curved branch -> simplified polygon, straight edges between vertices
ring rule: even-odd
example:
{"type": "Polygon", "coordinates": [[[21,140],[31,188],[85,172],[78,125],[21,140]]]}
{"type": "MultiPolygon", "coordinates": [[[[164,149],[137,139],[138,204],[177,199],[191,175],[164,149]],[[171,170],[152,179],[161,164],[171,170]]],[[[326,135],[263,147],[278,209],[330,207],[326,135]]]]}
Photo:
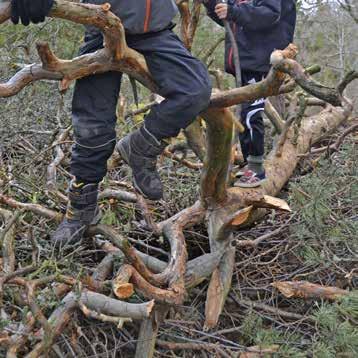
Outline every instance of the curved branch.
{"type": "Polygon", "coordinates": [[[14,248],[15,232],[16,228],[15,227],[17,221],[22,211],[16,211],[13,215],[11,211],[0,208],[0,215],[4,220],[6,225],[5,225],[4,229],[0,231],[0,247],[2,247],[2,258],[3,264],[2,262],[3,269],[2,269],[5,273],[9,274],[15,271],[16,261],[14,248]]]}
{"type": "Polygon", "coordinates": [[[184,289],[184,284],[180,287],[178,286],[174,288],[164,289],[156,287],[145,280],[142,276],[133,266],[129,265],[123,265],[119,270],[114,283],[115,290],[115,294],[120,298],[128,298],[127,293],[132,291],[128,287],[129,282],[133,284],[135,289],[139,292],[144,296],[148,298],[154,299],[156,301],[163,303],[179,305],[183,303],[185,290],[184,289]]]}
{"type": "Polygon", "coordinates": [[[275,69],[288,74],[294,79],[296,83],[300,86],[307,92],[314,96],[327,102],[335,106],[341,106],[343,99],[341,93],[337,89],[328,87],[321,84],[314,80],[306,73],[304,69],[300,64],[293,60],[289,59],[282,59],[271,61],[275,69]]]}
{"type": "Polygon", "coordinates": [[[358,72],[353,70],[349,72],[348,72],[340,83],[337,88],[338,92],[342,95],[343,93],[346,88],[353,80],[358,79],[358,72]]]}
{"type": "Polygon", "coordinates": [[[2,97],[4,98],[13,96],[17,94],[28,85],[37,81],[46,79],[47,80],[63,80],[63,74],[49,71],[43,69],[41,65],[37,64],[33,64],[26,66],[14,75],[10,80],[5,83],[0,83],[0,98],[2,97]]]}
{"type": "MultiPolygon", "coordinates": [[[[156,92],[157,87],[148,70],[144,57],[127,46],[124,28],[119,18],[109,11],[110,7],[109,4],[97,5],[74,3],[62,0],[56,0],[49,16],[68,20],[86,25],[90,25],[98,27],[102,32],[104,36],[104,48],[93,53],[77,57],[71,60],[60,60],[54,55],[46,43],[39,43],[37,47],[39,55],[42,61],[42,66],[38,65],[28,66],[23,69],[5,84],[0,84],[0,97],[6,97],[14,95],[30,83],[43,79],[62,80],[63,86],[66,88],[71,80],[81,78],[96,73],[101,73],[111,71],[118,71],[126,73],[140,82],[145,86],[156,92]]],[[[10,17],[10,8],[9,1],[5,1],[0,6],[0,24],[5,21],[10,17]]]]}
{"type": "MultiPolygon", "coordinates": [[[[71,80],[81,78],[96,73],[101,73],[111,71],[118,71],[126,73],[140,82],[154,92],[159,91],[147,68],[144,57],[137,52],[129,48],[126,43],[124,29],[120,19],[110,12],[108,6],[91,5],[74,3],[62,0],[57,0],[49,16],[65,19],[86,25],[95,25],[103,32],[105,40],[105,48],[92,53],[77,57],[72,60],[60,60],[51,52],[47,44],[40,43],[38,47],[39,54],[44,66],[32,65],[32,72],[26,67],[6,83],[0,85],[0,97],[7,97],[16,94],[28,84],[41,79],[62,79],[62,87],[66,88],[71,80]],[[36,69],[36,76],[32,73],[36,69]]],[[[284,76],[276,71],[272,71],[267,79],[257,84],[213,95],[210,107],[226,107],[238,104],[246,101],[278,94],[280,90],[284,76]]],[[[294,45],[290,45],[285,51],[277,51],[282,58],[294,58],[298,50],[294,45]]],[[[9,2],[5,1],[0,9],[0,17],[3,23],[10,15],[9,2]]]]}

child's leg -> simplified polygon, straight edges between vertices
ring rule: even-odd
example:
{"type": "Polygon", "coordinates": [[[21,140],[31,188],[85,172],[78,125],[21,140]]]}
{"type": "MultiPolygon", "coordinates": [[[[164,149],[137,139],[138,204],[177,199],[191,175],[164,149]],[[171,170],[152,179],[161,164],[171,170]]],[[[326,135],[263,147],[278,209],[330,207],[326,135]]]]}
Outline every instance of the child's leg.
{"type": "MultiPolygon", "coordinates": [[[[265,105],[265,101],[263,98],[249,103],[245,103],[243,106],[241,118],[243,124],[245,128],[245,132],[240,135],[240,141],[244,158],[248,163],[248,168],[254,172],[260,174],[264,172],[263,162],[264,160],[264,134],[265,136],[264,125],[262,115],[265,105]]],[[[243,85],[253,84],[262,80],[265,74],[260,72],[246,71],[242,72],[243,85]]]]}
{"type": "Polygon", "coordinates": [[[181,130],[193,122],[198,114],[207,108],[210,101],[211,89],[211,81],[206,68],[200,61],[192,56],[181,41],[170,29],[159,32],[137,36],[127,36],[128,45],[144,55],[150,72],[158,86],[159,94],[165,98],[160,104],[154,105],[149,113],[145,118],[144,125],[138,130],[125,137],[117,144],[117,148],[123,158],[132,169],[134,185],[143,195],[152,200],[160,200],[163,195],[163,187],[156,166],[157,157],[162,153],[166,145],[165,139],[177,136],[181,130]]]}
{"type": "Polygon", "coordinates": [[[211,81],[206,67],[187,50],[181,40],[170,30],[165,30],[158,33],[135,37],[128,40],[129,46],[143,54],[146,60],[149,69],[159,87],[159,94],[165,98],[160,104],[153,106],[150,112],[145,119],[145,128],[159,140],[177,136],[181,129],[185,128],[192,123],[200,112],[207,108],[210,100],[211,90],[211,81]]]}
{"type": "MultiPolygon", "coordinates": [[[[264,111],[265,103],[265,99],[261,98],[253,102],[244,103],[242,107],[241,121],[245,128],[245,132],[239,135],[240,142],[244,158],[247,163],[247,170],[245,169],[240,176],[239,180],[234,184],[240,187],[247,188],[252,188],[260,185],[266,180],[264,165],[264,139],[265,134],[262,113],[264,111]]],[[[243,86],[255,83],[260,81],[264,78],[265,74],[260,72],[246,71],[242,71],[243,86]]]]}

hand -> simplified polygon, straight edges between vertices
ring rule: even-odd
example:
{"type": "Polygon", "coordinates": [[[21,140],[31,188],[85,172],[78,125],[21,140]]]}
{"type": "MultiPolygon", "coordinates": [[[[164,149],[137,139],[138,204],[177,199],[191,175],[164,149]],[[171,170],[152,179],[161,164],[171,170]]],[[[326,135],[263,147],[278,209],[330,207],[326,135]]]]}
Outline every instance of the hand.
{"type": "Polygon", "coordinates": [[[219,19],[224,20],[227,18],[228,14],[228,4],[222,3],[218,3],[215,8],[215,12],[219,18],[219,19]]]}
{"type": "Polygon", "coordinates": [[[54,0],[11,0],[11,19],[14,24],[18,24],[21,19],[22,24],[26,26],[31,22],[34,23],[38,23],[44,21],[46,17],[50,11],[54,3],[54,0]]]}

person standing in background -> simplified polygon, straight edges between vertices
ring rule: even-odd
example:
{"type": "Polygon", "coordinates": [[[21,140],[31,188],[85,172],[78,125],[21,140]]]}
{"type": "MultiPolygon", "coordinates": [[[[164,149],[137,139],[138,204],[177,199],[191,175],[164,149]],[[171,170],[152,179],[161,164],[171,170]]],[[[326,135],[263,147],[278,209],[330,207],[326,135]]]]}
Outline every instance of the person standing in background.
{"type": "MultiPolygon", "coordinates": [[[[270,68],[270,57],[273,50],[286,48],[293,40],[296,22],[296,0],[230,0],[226,1],[208,0],[202,0],[208,11],[208,16],[223,27],[223,20],[229,21],[232,30],[236,39],[239,50],[242,82],[243,86],[258,82],[265,78],[270,68]]],[[[239,135],[240,142],[245,164],[244,168],[236,174],[240,177],[234,185],[245,188],[259,187],[266,179],[264,164],[264,153],[265,133],[262,113],[265,107],[265,98],[242,104],[241,121],[245,128],[244,132],[239,135]]],[[[233,49],[230,39],[227,33],[225,45],[225,68],[227,72],[235,76],[235,69],[233,49]]]]}

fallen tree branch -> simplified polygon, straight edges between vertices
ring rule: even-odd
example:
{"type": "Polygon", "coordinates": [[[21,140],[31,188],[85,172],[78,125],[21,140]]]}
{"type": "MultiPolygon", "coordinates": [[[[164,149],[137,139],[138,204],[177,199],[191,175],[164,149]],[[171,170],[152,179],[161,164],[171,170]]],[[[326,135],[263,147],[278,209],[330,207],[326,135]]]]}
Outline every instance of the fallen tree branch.
{"type": "Polygon", "coordinates": [[[128,298],[128,292],[132,291],[128,285],[128,282],[132,283],[135,290],[137,291],[145,297],[153,299],[158,302],[163,303],[175,305],[179,305],[183,303],[184,299],[184,294],[183,290],[166,289],[162,289],[154,286],[147,282],[133,266],[129,265],[123,265],[119,270],[115,279],[114,287],[116,296],[121,299],[128,298]]]}
{"type": "Polygon", "coordinates": [[[153,357],[157,337],[161,323],[163,322],[170,308],[166,305],[158,305],[153,312],[150,318],[144,319],[141,325],[136,349],[135,358],[149,358],[153,357]]]}
{"type": "Polygon", "coordinates": [[[149,230],[153,232],[154,234],[159,235],[160,235],[161,231],[155,221],[152,214],[151,209],[143,196],[137,193],[137,205],[143,216],[149,230]]]}
{"type": "Polygon", "coordinates": [[[234,244],[238,247],[243,248],[249,247],[254,248],[256,247],[263,242],[281,233],[287,227],[294,217],[294,215],[292,215],[286,223],[285,223],[277,229],[273,231],[263,235],[259,237],[254,240],[236,240],[234,244]]]}
{"type": "Polygon", "coordinates": [[[305,91],[316,97],[325,101],[335,106],[341,106],[343,98],[342,97],[341,92],[336,89],[325,86],[312,79],[305,71],[303,67],[298,63],[292,59],[284,58],[276,53],[271,56],[271,63],[275,69],[288,74],[295,80],[298,85],[302,87],[305,91]]]}
{"type": "Polygon", "coordinates": [[[137,202],[137,198],[136,194],[122,190],[116,189],[104,189],[104,190],[100,192],[98,196],[98,200],[112,199],[116,199],[117,200],[131,203],[135,203],[137,202]]]}
{"type": "Polygon", "coordinates": [[[285,297],[290,298],[318,299],[320,298],[334,301],[348,295],[350,291],[343,290],[339,288],[335,287],[331,287],[314,284],[304,281],[294,281],[290,282],[289,281],[285,282],[275,282],[270,285],[274,287],[280,291],[285,297]]]}
{"type": "Polygon", "coordinates": [[[272,104],[270,100],[267,100],[265,104],[265,113],[269,119],[273,126],[277,134],[281,134],[284,126],[284,122],[281,117],[272,104]]]}
{"type": "MultiPolygon", "coordinates": [[[[218,355],[218,348],[220,348],[221,347],[217,344],[211,343],[197,343],[193,342],[191,343],[187,343],[169,342],[161,340],[157,340],[156,344],[160,347],[168,350],[175,351],[179,350],[200,351],[206,351],[213,354],[217,353],[218,355]]],[[[228,358],[231,355],[227,355],[228,358]]]]}
{"type": "Polygon", "coordinates": [[[231,294],[230,297],[235,303],[247,308],[252,309],[252,308],[264,311],[270,313],[293,320],[309,320],[314,321],[310,316],[306,317],[296,313],[286,311],[263,303],[250,300],[246,299],[240,299],[235,296],[231,294]]]}
{"type": "Polygon", "coordinates": [[[310,150],[310,152],[306,155],[315,154],[326,152],[337,152],[343,143],[345,138],[350,134],[355,132],[358,131],[358,123],[356,123],[346,129],[338,138],[334,143],[328,146],[323,147],[310,150]]]}
{"type": "MultiPolygon", "coordinates": [[[[207,294],[207,297],[205,307],[205,317],[204,330],[208,330],[215,327],[217,325],[227,297],[231,288],[232,279],[235,262],[235,247],[229,245],[218,266],[214,271],[212,275],[207,294]]],[[[218,250],[216,247],[213,252],[218,250]]]]}
{"type": "Polygon", "coordinates": [[[190,169],[199,170],[203,168],[203,164],[202,163],[198,163],[192,162],[188,160],[170,152],[166,149],[165,151],[164,149],[163,155],[189,168],[190,169]]]}
{"type": "Polygon", "coordinates": [[[110,316],[91,310],[80,301],[78,303],[79,307],[82,312],[86,317],[98,320],[106,323],[107,322],[116,324],[117,328],[121,329],[122,328],[123,328],[124,323],[131,322],[132,322],[132,318],[126,318],[110,316]]]}
{"type": "Polygon", "coordinates": [[[7,210],[0,208],[0,216],[2,216],[6,224],[3,230],[0,231],[0,245],[2,248],[3,271],[8,274],[14,272],[16,263],[14,247],[15,233],[15,225],[23,211],[19,210],[13,214],[7,210]]]}
{"type": "Polygon", "coordinates": [[[64,142],[67,138],[72,127],[71,125],[70,127],[60,130],[60,135],[59,133],[58,137],[52,145],[55,149],[56,156],[55,157],[53,161],[48,165],[47,170],[47,181],[46,185],[49,190],[56,190],[56,184],[57,168],[65,158],[65,155],[60,145],[58,144],[64,142]]]}
{"type": "MultiPolygon", "coordinates": [[[[14,77],[4,84],[0,84],[0,97],[8,97],[16,94],[22,89],[30,83],[43,79],[62,80],[61,88],[66,90],[72,80],[80,78],[96,73],[101,73],[111,71],[118,71],[126,73],[147,87],[156,91],[157,87],[149,72],[143,56],[128,47],[126,43],[124,29],[122,23],[114,14],[109,11],[110,4],[96,5],[75,3],[62,0],[56,0],[49,16],[59,18],[65,19],[85,25],[93,25],[101,29],[104,36],[104,48],[93,53],[77,57],[72,60],[60,60],[52,53],[47,43],[38,43],[37,47],[39,55],[42,61],[42,66],[36,65],[28,66],[18,72],[14,77]]],[[[10,18],[10,7],[8,2],[2,2],[0,10],[0,24],[10,18]]]]}
{"type": "Polygon", "coordinates": [[[346,74],[341,82],[337,87],[338,92],[342,95],[343,95],[343,93],[346,88],[353,80],[358,79],[358,72],[353,70],[346,74]]]}
{"type": "Polygon", "coordinates": [[[61,222],[63,215],[60,213],[58,213],[38,204],[26,203],[22,203],[6,196],[2,194],[0,194],[0,203],[4,204],[14,209],[23,209],[26,211],[32,212],[35,214],[45,218],[53,220],[57,222],[61,222]]]}
{"type": "MultiPolygon", "coordinates": [[[[184,129],[184,134],[186,138],[187,142],[189,146],[200,160],[203,163],[205,158],[206,153],[206,149],[204,131],[201,124],[202,120],[199,116],[191,125],[184,129]]],[[[193,167],[192,162],[188,162],[184,161],[183,164],[194,169],[199,169],[203,167],[201,163],[194,165],[193,167]]]]}
{"type": "Polygon", "coordinates": [[[39,343],[33,349],[25,358],[32,358],[39,357],[44,351],[46,346],[50,345],[54,342],[55,338],[59,336],[72,318],[72,315],[75,309],[79,307],[78,302],[86,306],[88,309],[100,314],[119,317],[128,318],[135,320],[141,320],[149,317],[154,307],[154,301],[140,304],[133,304],[119,301],[100,294],[89,291],[84,291],[79,297],[73,292],[69,293],[58,307],[51,315],[48,321],[50,325],[52,334],[51,339],[46,341],[45,338],[39,343]]]}

